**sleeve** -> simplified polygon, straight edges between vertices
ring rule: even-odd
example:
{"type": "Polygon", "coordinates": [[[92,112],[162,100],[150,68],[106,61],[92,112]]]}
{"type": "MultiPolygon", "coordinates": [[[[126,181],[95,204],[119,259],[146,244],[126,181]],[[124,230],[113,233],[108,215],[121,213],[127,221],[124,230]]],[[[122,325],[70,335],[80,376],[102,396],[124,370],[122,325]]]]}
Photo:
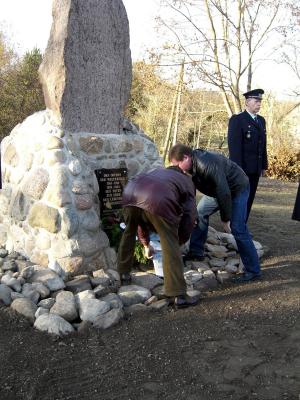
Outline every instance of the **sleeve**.
{"type": "Polygon", "coordinates": [[[221,219],[223,222],[227,222],[231,220],[232,210],[232,200],[231,193],[224,170],[222,164],[217,164],[217,163],[209,166],[207,173],[207,177],[211,183],[215,186],[216,198],[219,206],[221,219]]]}
{"type": "Polygon", "coordinates": [[[232,201],[231,192],[227,183],[226,177],[224,176],[221,183],[220,180],[218,185],[217,183],[216,192],[216,197],[219,205],[220,211],[220,215],[221,219],[223,222],[227,222],[231,220],[232,210],[232,201]]]}
{"type": "Polygon", "coordinates": [[[241,127],[239,119],[237,115],[234,115],[230,118],[228,126],[228,140],[229,158],[236,163],[241,167],[243,167],[242,152],[242,134],[241,127]]]}
{"type": "MultiPolygon", "coordinates": [[[[263,170],[267,170],[268,168],[267,150],[267,135],[265,135],[265,143],[262,156],[263,157],[262,162],[262,168],[263,170]]],[[[265,130],[266,124],[265,120],[263,117],[263,124],[265,130]]]]}

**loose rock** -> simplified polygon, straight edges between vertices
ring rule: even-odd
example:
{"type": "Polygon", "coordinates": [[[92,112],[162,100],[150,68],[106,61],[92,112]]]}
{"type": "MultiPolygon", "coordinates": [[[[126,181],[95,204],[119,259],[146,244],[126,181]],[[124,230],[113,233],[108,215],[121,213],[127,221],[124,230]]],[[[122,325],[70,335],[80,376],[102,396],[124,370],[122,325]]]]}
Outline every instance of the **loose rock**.
{"type": "Polygon", "coordinates": [[[38,267],[40,266],[35,266],[34,268],[34,272],[30,278],[28,279],[31,283],[34,282],[40,282],[44,284],[46,286],[52,291],[57,291],[57,290],[65,288],[65,284],[61,277],[56,274],[55,272],[48,268],[38,267]]]}
{"type": "Polygon", "coordinates": [[[54,334],[60,336],[66,335],[66,334],[74,332],[74,329],[72,325],[68,322],[58,315],[49,313],[49,314],[40,315],[36,320],[34,324],[34,327],[39,330],[49,332],[47,333],[54,334]]]}
{"type": "Polygon", "coordinates": [[[38,307],[46,308],[46,309],[50,310],[50,308],[54,305],[55,301],[55,299],[53,298],[42,299],[38,304],[38,307]]]}
{"type": "Polygon", "coordinates": [[[135,272],[137,273],[132,273],[132,283],[138,286],[141,286],[150,290],[151,290],[155,287],[163,284],[163,279],[160,278],[154,274],[152,274],[145,272],[135,272]]]}
{"type": "Polygon", "coordinates": [[[0,300],[6,305],[10,305],[12,301],[11,295],[12,291],[11,287],[10,289],[6,284],[1,283],[0,286],[0,300]]]}
{"type": "Polygon", "coordinates": [[[13,301],[11,305],[11,308],[18,312],[20,314],[24,316],[33,324],[35,319],[35,314],[37,310],[37,306],[34,302],[27,298],[18,298],[13,301]]]}
{"type": "Polygon", "coordinates": [[[122,301],[125,306],[130,306],[134,304],[141,303],[143,303],[151,297],[151,291],[143,287],[135,285],[129,285],[127,286],[123,286],[119,289],[118,294],[122,301]]]}
{"type": "Polygon", "coordinates": [[[101,300],[106,302],[110,304],[111,309],[116,308],[123,308],[123,304],[119,296],[115,293],[110,293],[100,299],[101,300]]]}
{"type": "Polygon", "coordinates": [[[92,288],[89,277],[85,275],[81,275],[83,276],[78,276],[72,280],[67,282],[66,285],[66,290],[68,290],[74,293],[75,294],[84,291],[89,290],[93,289],[92,288]]]}
{"type": "Polygon", "coordinates": [[[93,322],[97,319],[96,318],[110,310],[110,307],[108,303],[104,301],[101,301],[97,299],[90,299],[86,298],[86,299],[81,300],[79,306],[79,311],[80,319],[83,321],[88,321],[93,322]]]}
{"type": "Polygon", "coordinates": [[[159,311],[165,308],[169,305],[169,301],[166,299],[162,299],[160,300],[159,300],[150,304],[149,308],[153,309],[154,310],[159,311]]]}
{"type": "Polygon", "coordinates": [[[124,316],[124,312],[119,308],[114,308],[108,312],[96,318],[93,323],[93,326],[99,329],[107,329],[119,323],[119,322],[124,316]]]}
{"type": "Polygon", "coordinates": [[[39,307],[36,312],[35,315],[36,320],[40,315],[49,314],[49,309],[41,307],[39,307]]]}
{"type": "Polygon", "coordinates": [[[66,291],[62,291],[56,296],[56,300],[55,303],[51,309],[50,308],[50,313],[56,314],[60,316],[66,320],[67,321],[71,322],[75,320],[78,316],[78,311],[77,313],[75,298],[73,294],[73,293],[66,291]]]}

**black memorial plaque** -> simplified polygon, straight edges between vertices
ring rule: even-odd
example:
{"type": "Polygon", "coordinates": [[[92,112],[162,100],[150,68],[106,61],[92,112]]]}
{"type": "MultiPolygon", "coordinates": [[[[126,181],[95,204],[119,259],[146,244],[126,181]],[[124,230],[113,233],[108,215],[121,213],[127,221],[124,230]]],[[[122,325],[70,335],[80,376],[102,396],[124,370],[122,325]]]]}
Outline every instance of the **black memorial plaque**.
{"type": "Polygon", "coordinates": [[[122,209],[122,195],[125,184],[126,185],[128,178],[128,170],[125,168],[121,168],[117,169],[104,169],[94,170],[99,184],[99,198],[101,206],[101,218],[109,216],[114,215],[116,211],[122,209]]]}

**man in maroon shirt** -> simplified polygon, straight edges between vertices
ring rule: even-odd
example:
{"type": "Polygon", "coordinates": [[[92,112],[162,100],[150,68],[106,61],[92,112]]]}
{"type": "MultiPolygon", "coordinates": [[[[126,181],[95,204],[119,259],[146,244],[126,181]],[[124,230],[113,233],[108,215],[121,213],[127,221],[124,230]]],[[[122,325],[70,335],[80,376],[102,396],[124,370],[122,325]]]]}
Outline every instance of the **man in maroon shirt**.
{"type": "Polygon", "coordinates": [[[183,273],[184,267],[180,250],[180,245],[186,242],[189,238],[195,223],[197,216],[195,197],[195,189],[191,179],[178,167],[160,168],[135,176],[124,188],[123,197],[124,215],[126,227],[121,240],[118,252],[118,270],[123,284],[128,284],[131,280],[130,272],[134,261],[134,250],[137,231],[140,240],[144,246],[146,255],[151,256],[152,250],[149,244],[149,233],[154,230],[159,234],[162,250],[164,281],[164,290],[167,297],[174,298],[175,305],[179,308],[196,304],[199,299],[191,297],[186,294],[186,284],[183,273]]]}

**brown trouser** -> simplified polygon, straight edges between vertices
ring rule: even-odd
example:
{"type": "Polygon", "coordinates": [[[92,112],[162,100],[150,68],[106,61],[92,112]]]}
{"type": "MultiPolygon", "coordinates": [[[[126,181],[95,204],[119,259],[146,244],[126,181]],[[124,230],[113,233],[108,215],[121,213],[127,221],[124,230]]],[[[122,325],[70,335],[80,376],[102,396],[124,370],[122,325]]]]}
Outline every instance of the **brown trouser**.
{"type": "Polygon", "coordinates": [[[164,278],[164,290],[166,296],[178,296],[186,293],[186,285],[183,274],[184,267],[180,250],[178,235],[178,226],[172,225],[161,217],[150,213],[137,207],[125,207],[123,211],[126,227],[121,240],[118,252],[118,269],[119,273],[130,272],[134,261],[134,250],[138,225],[142,222],[149,222],[153,226],[160,237],[160,241],[162,249],[162,254],[164,278]]]}

